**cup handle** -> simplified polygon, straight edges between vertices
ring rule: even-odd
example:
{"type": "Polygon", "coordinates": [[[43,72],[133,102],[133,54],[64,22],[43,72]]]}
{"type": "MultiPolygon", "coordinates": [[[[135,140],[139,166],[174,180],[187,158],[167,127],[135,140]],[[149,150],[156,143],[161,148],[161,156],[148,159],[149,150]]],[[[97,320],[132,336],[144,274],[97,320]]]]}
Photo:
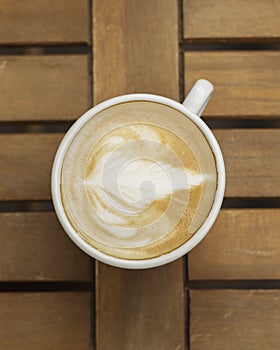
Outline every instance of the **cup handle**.
{"type": "Polygon", "coordinates": [[[214,87],[212,83],[207,80],[203,79],[198,79],[195,83],[183,102],[184,107],[193,113],[200,117],[209,101],[211,96],[214,89],[214,87]]]}

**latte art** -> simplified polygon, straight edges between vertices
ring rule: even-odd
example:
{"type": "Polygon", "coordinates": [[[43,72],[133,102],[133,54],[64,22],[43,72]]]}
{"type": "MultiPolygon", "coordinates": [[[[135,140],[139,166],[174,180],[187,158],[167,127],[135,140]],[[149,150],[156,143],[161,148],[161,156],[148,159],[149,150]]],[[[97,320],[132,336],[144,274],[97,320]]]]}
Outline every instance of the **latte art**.
{"type": "Polygon", "coordinates": [[[216,189],[216,170],[214,158],[204,137],[196,126],[179,112],[169,107],[154,102],[129,102],[111,107],[101,112],[85,124],[73,140],[65,156],[61,177],[61,187],[63,206],[71,224],[82,238],[96,248],[110,255],[127,259],[145,259],[165,254],[186,242],[199,228],[208,214],[213,203],[216,189]]]}
{"type": "MultiPolygon", "coordinates": [[[[140,246],[144,243],[149,244],[163,237],[176,226],[178,217],[175,218],[173,212],[175,207],[179,217],[183,217],[188,200],[188,176],[191,182],[195,182],[195,174],[191,180],[193,174],[185,168],[183,164],[174,151],[169,148],[169,144],[163,144],[159,134],[172,138],[173,134],[163,129],[157,132],[159,128],[152,125],[132,124],[114,130],[105,136],[92,150],[86,165],[85,178],[85,184],[88,197],[93,209],[93,215],[97,215],[100,223],[106,231],[111,233],[110,240],[114,239],[115,243],[122,246],[140,246]],[[160,232],[154,232],[147,227],[156,223],[160,232]]],[[[197,173],[197,185],[201,184],[200,174],[197,173]]]]}

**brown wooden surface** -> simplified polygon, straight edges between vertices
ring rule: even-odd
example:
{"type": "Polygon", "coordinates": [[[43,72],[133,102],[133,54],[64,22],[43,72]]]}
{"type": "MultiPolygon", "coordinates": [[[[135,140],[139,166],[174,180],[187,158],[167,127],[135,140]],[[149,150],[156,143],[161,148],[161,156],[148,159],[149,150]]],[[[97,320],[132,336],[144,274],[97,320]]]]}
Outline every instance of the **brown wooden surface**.
{"type": "Polygon", "coordinates": [[[93,67],[94,83],[94,105],[108,98],[127,93],[143,92],[163,95],[178,100],[179,95],[178,76],[178,40],[177,5],[176,1],[170,0],[161,1],[157,0],[150,1],[146,0],[120,0],[116,2],[108,0],[96,0],[93,4],[93,19],[94,63],[93,67]]]}
{"type": "Polygon", "coordinates": [[[0,339],[1,349],[10,350],[20,349],[25,350],[49,350],[53,349],[66,350],[90,350],[90,320],[89,316],[90,302],[90,297],[88,292],[74,292],[32,293],[22,292],[20,293],[0,293],[0,339]]]}
{"type": "MultiPolygon", "coordinates": [[[[163,2],[159,0],[147,1],[135,1],[123,0],[116,2],[98,0],[93,3],[94,28],[93,32],[94,38],[94,102],[96,103],[107,98],[125,93],[140,92],[147,92],[158,93],[178,100],[178,67],[177,2],[170,0],[163,2]]],[[[131,271],[112,268],[100,263],[96,264],[96,326],[96,350],[102,350],[121,349],[125,350],[184,349],[184,296],[182,259],[165,267],[140,271],[131,271]]]]}
{"type": "Polygon", "coordinates": [[[271,0],[258,0],[254,1],[234,0],[217,0],[209,2],[208,0],[184,0],[184,39],[202,39],[206,40],[227,39],[238,39],[244,41],[249,39],[254,40],[258,38],[275,39],[280,37],[280,28],[279,24],[280,10],[280,5],[279,1],[271,0]]]}
{"type": "Polygon", "coordinates": [[[195,290],[191,292],[190,306],[191,304],[190,332],[190,350],[197,350],[205,349],[218,350],[233,350],[237,349],[244,350],[258,350],[262,349],[277,350],[280,348],[280,338],[279,334],[280,322],[280,290],[195,290]]]}
{"type": "Polygon", "coordinates": [[[110,267],[106,265],[97,263],[97,281],[96,297],[97,303],[96,307],[97,319],[96,349],[133,349],[137,350],[148,349],[184,349],[184,313],[182,276],[183,272],[181,259],[166,266],[147,270],[126,270],[110,267]]]}
{"type": "Polygon", "coordinates": [[[280,169],[279,154],[279,149],[280,129],[215,129],[214,133],[221,147],[224,156],[227,176],[227,182],[225,194],[226,197],[280,197],[280,189],[278,185],[280,169]]]}
{"type": "Polygon", "coordinates": [[[88,5],[88,0],[65,0],[61,1],[51,0],[26,0],[19,2],[16,0],[0,0],[0,44],[34,44],[71,43],[75,42],[80,43],[85,43],[89,41],[88,5]]]}
{"type": "Polygon", "coordinates": [[[276,209],[223,209],[220,214],[218,219],[214,226],[203,241],[192,251],[188,255],[189,278],[194,279],[207,280],[212,279],[216,280],[255,279],[255,280],[276,279],[280,279],[280,238],[279,234],[280,228],[280,208],[276,209]]]}
{"type": "Polygon", "coordinates": [[[4,121],[57,120],[72,120],[77,118],[89,107],[88,96],[88,64],[86,55],[35,55],[33,56],[0,56],[0,120],[4,121]]]}
{"type": "MultiPolygon", "coordinates": [[[[279,135],[278,121],[265,124],[266,120],[279,119],[280,104],[279,5],[278,1],[206,0],[165,1],[155,0],[94,0],[28,1],[2,0],[0,6],[0,264],[0,349],[24,349],[165,350],[280,349],[279,290],[213,289],[219,286],[237,288],[263,286],[279,287],[279,155],[279,135]],[[91,274],[90,259],[76,248],[60,227],[53,212],[34,212],[35,201],[50,200],[50,172],[55,151],[63,135],[59,133],[47,134],[46,130],[60,132],[66,126],[57,122],[74,120],[88,108],[93,97],[94,104],[111,97],[125,93],[144,92],[159,94],[179,100],[197,78],[211,79],[215,86],[213,97],[204,114],[205,118],[236,119],[239,129],[214,129],[225,157],[227,176],[226,196],[233,199],[239,209],[224,209],[212,230],[202,243],[189,254],[185,271],[181,260],[160,268],[142,271],[128,271],[96,263],[95,276],[91,274]],[[249,202],[253,207],[263,203],[265,207],[275,204],[275,208],[245,209],[249,202]],[[82,291],[94,277],[95,291],[82,291]],[[91,298],[96,300],[96,313],[92,305],[91,298]],[[51,292],[37,292],[44,287],[51,292]],[[240,119],[252,119],[248,124],[240,119]],[[28,211],[18,213],[18,207],[28,211]],[[202,43],[191,47],[191,42],[202,43]],[[249,124],[253,129],[241,127],[249,124]],[[65,291],[72,288],[79,291],[65,291]]],[[[229,127],[231,122],[223,121],[223,127],[229,127]]]]}
{"type": "Polygon", "coordinates": [[[280,72],[280,53],[276,51],[196,51],[185,53],[185,88],[187,92],[194,82],[201,77],[207,77],[215,86],[215,92],[208,106],[204,113],[205,117],[221,117],[241,119],[242,118],[280,118],[280,80],[278,79],[280,72]]]}
{"type": "Polygon", "coordinates": [[[0,261],[0,281],[90,281],[90,258],[77,247],[67,236],[60,225],[54,213],[50,212],[39,212],[35,213],[27,212],[14,212],[10,213],[0,213],[0,244],[1,248],[0,261]]]}
{"type": "MultiPolygon", "coordinates": [[[[214,132],[220,144],[224,155],[227,175],[226,197],[280,197],[278,182],[280,169],[278,146],[280,135],[280,129],[215,129],[214,132]]],[[[50,199],[50,177],[52,161],[56,150],[63,135],[42,133],[40,134],[0,134],[0,141],[0,174],[0,182],[6,186],[0,186],[0,200],[28,200],[33,199],[37,200],[50,199]]]]}
{"type": "Polygon", "coordinates": [[[37,200],[50,199],[50,179],[52,162],[59,143],[62,138],[63,134],[42,134],[0,134],[0,184],[0,200],[26,200],[30,199],[37,200]]]}

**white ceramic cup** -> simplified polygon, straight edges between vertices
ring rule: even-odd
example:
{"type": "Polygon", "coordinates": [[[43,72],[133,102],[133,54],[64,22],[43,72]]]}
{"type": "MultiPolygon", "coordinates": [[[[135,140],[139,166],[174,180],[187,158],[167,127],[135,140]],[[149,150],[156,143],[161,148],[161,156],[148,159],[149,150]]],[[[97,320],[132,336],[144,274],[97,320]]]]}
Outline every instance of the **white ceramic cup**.
{"type": "Polygon", "coordinates": [[[89,110],[77,120],[65,135],[57,151],[53,165],[51,187],[54,207],[59,220],[65,231],[75,244],[92,257],[102,262],[113,266],[130,269],[142,269],[155,267],[163,265],[178,259],[191,250],[206,236],[216,219],[220,210],[223,199],[225,187],[225,170],[223,158],[220,148],[214,135],[205,123],[199,118],[207,104],[213,91],[213,86],[208,80],[200,79],[195,84],[182,104],[170,99],[160,96],[149,94],[129,94],[113,98],[99,104],[89,110]],[[167,253],[157,257],[141,260],[130,260],[118,258],[108,255],[98,250],[83,240],[74,229],[68,219],[62,204],[60,185],[61,172],[64,156],[72,140],[86,122],[98,113],[107,108],[117,104],[124,103],[131,101],[150,101],[159,103],[163,105],[169,106],[179,111],[196,124],[205,137],[215,157],[217,172],[217,187],[213,205],[206,219],[202,225],[191,238],[182,245],[175,249],[167,253]]]}

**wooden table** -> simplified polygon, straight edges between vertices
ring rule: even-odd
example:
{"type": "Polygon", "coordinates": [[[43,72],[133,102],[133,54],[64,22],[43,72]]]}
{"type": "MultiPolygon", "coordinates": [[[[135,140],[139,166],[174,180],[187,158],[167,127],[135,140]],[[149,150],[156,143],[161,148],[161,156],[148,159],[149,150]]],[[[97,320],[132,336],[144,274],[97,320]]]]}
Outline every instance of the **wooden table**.
{"type": "Polygon", "coordinates": [[[94,0],[26,1],[0,0],[0,270],[0,349],[151,350],[280,349],[280,214],[279,158],[280,76],[280,1],[206,0],[94,0]],[[203,242],[187,256],[167,266],[144,271],[128,271],[110,267],[93,261],[71,243],[56,220],[50,198],[50,170],[55,151],[64,133],[75,119],[92,105],[111,97],[125,93],[140,92],[160,94],[181,101],[193,82],[202,76],[215,84],[215,93],[203,116],[219,140],[225,158],[227,173],[226,199],[217,223],[203,242]]]}

